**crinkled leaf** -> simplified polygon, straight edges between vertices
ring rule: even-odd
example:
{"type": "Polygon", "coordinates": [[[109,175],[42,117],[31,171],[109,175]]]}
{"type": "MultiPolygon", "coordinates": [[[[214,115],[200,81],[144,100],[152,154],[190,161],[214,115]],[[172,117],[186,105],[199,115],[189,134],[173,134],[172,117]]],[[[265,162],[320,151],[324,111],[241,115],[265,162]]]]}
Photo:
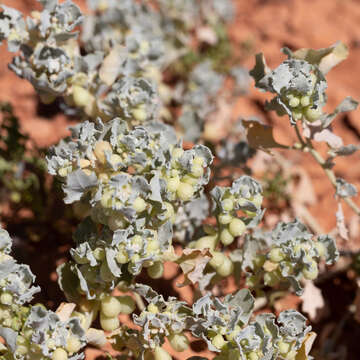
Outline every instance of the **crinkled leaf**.
{"type": "Polygon", "coordinates": [[[356,187],[352,184],[348,183],[348,182],[341,178],[337,178],[336,181],[336,195],[337,195],[342,198],[357,196],[357,191],[356,187]]]}

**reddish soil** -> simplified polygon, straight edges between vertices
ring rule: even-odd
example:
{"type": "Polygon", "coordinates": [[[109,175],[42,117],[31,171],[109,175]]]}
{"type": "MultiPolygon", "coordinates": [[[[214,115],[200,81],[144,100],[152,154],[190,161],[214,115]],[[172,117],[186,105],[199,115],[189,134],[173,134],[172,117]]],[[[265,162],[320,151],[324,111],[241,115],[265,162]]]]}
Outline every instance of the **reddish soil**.
{"type": "MultiPolygon", "coordinates": [[[[343,98],[349,95],[360,100],[360,83],[358,74],[360,73],[360,2],[356,0],[234,0],[237,5],[236,21],[229,29],[235,47],[243,53],[245,49],[248,55],[243,57],[243,65],[251,68],[254,63],[253,55],[258,52],[263,52],[270,67],[276,67],[285,57],[279,50],[285,46],[295,49],[303,47],[319,48],[326,47],[340,40],[346,43],[350,50],[349,58],[330,72],[328,76],[329,89],[327,93],[329,98],[329,109],[333,109],[343,98]]],[[[21,121],[21,126],[35,141],[40,146],[46,147],[55,143],[68,134],[67,127],[71,123],[61,113],[46,113],[46,108],[40,106],[32,86],[27,82],[16,77],[6,66],[12,57],[3,44],[0,48],[0,101],[11,101],[21,121]]],[[[333,188],[319,167],[310,156],[287,151],[281,154],[297,167],[305,169],[312,181],[315,190],[316,200],[309,208],[310,212],[325,231],[331,231],[335,226],[336,201],[333,196],[333,188]]],[[[261,106],[267,96],[252,88],[250,95],[239,98],[233,111],[234,118],[241,115],[246,117],[254,115],[264,119],[273,126],[276,140],[284,144],[291,144],[296,141],[287,119],[264,113],[261,106]]],[[[343,138],[345,144],[360,144],[360,109],[340,117],[334,123],[334,131],[343,138]]],[[[335,168],[336,175],[345,178],[360,189],[360,153],[351,156],[338,159],[335,168]]],[[[346,219],[352,219],[353,236],[344,247],[354,250],[360,250],[359,220],[345,204],[344,209],[346,219]]],[[[35,0],[2,0],[3,4],[17,8],[27,14],[39,6],[35,0]]],[[[191,289],[185,287],[181,292],[182,299],[191,300],[191,289]]],[[[176,274],[176,270],[169,266],[166,277],[171,278],[176,274]]],[[[177,356],[177,359],[184,359],[196,353],[187,352],[177,356]]],[[[97,352],[92,350],[87,353],[87,359],[93,359],[97,352]]],[[[84,1],[73,0],[83,6],[84,1]]],[[[296,300],[286,305],[292,307],[296,300]]],[[[359,197],[355,201],[360,204],[359,197]]],[[[321,151],[327,151],[322,146],[321,151]]]]}

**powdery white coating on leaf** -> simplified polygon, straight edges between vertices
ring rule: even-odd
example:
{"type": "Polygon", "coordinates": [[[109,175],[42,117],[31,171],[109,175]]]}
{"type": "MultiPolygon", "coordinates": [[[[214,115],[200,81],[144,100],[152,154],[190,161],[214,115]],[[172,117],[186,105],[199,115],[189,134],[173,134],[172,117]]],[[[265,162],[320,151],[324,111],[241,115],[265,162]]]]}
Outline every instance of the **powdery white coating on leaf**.
{"type": "Polygon", "coordinates": [[[352,184],[348,183],[348,182],[341,178],[337,178],[336,181],[336,195],[337,195],[342,198],[357,196],[357,191],[356,187],[352,184]]]}

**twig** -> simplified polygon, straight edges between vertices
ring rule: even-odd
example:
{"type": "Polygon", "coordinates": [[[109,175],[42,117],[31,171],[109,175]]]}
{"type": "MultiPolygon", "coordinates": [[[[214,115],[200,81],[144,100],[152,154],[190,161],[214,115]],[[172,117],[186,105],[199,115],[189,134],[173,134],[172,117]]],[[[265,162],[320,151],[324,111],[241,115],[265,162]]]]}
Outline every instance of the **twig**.
{"type": "MultiPolygon", "coordinates": [[[[309,152],[315,160],[323,169],[326,175],[336,190],[337,185],[336,181],[336,177],[334,173],[327,165],[325,160],[320,153],[316,151],[312,143],[308,138],[305,142],[301,135],[297,125],[295,125],[295,131],[298,138],[302,146],[299,149],[304,152],[309,152]]],[[[359,217],[360,215],[360,209],[350,198],[346,197],[342,199],[359,217]]]]}
{"type": "Polygon", "coordinates": [[[135,301],[137,305],[141,312],[142,311],[145,309],[145,305],[142,298],[141,297],[138,293],[134,293],[134,295],[135,301]]]}

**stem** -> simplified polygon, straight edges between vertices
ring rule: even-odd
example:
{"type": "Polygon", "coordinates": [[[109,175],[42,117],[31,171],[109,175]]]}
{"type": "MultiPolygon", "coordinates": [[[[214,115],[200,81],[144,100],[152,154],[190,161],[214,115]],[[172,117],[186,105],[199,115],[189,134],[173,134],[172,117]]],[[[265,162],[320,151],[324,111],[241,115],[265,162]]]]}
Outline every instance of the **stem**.
{"type": "MultiPolygon", "coordinates": [[[[295,129],[297,136],[302,146],[301,150],[304,152],[309,152],[315,160],[323,169],[326,175],[336,190],[337,185],[336,182],[336,177],[334,173],[331,169],[327,167],[326,162],[319,152],[316,151],[313,146],[311,140],[307,139],[306,142],[303,139],[296,123],[295,129]]],[[[360,217],[360,209],[350,198],[346,197],[341,199],[360,217]]]]}
{"type": "MultiPolygon", "coordinates": [[[[311,143],[309,140],[308,143],[311,147],[308,147],[310,153],[313,157],[319,164],[324,170],[325,173],[335,188],[336,188],[337,184],[336,183],[336,177],[333,171],[330,169],[326,167],[326,163],[322,156],[313,148],[311,143]]],[[[360,216],[360,208],[355,204],[353,200],[348,197],[342,198],[343,201],[359,216],[360,216]]]]}
{"type": "Polygon", "coordinates": [[[304,149],[305,146],[306,148],[306,144],[303,139],[300,133],[297,123],[296,122],[295,127],[296,134],[300,142],[304,149]]]}
{"type": "Polygon", "coordinates": [[[140,295],[139,294],[134,292],[133,294],[134,294],[135,301],[137,305],[141,312],[142,311],[145,309],[145,305],[140,295]]]}

